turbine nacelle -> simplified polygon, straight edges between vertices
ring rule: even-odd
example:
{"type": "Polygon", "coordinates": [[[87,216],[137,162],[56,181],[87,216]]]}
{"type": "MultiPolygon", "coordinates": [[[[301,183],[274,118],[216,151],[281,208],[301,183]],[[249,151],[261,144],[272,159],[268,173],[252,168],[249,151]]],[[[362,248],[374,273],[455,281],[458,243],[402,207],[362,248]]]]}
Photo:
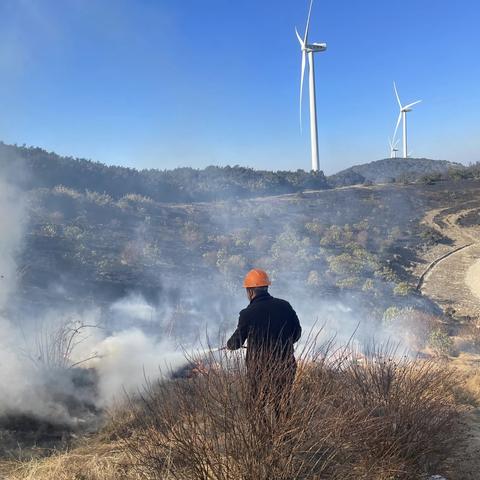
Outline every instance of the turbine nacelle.
{"type": "Polygon", "coordinates": [[[411,112],[413,110],[412,107],[417,104],[421,102],[423,100],[419,100],[403,107],[402,106],[400,112],[406,112],[404,113],[411,112]]]}
{"type": "Polygon", "coordinates": [[[315,42],[311,43],[306,43],[308,42],[307,37],[308,32],[305,33],[305,38],[302,38],[299,33],[296,27],[295,29],[296,35],[300,44],[302,52],[322,52],[326,50],[327,48],[327,43],[322,42],[322,43],[315,42]]]}
{"type": "Polygon", "coordinates": [[[326,50],[327,50],[327,44],[325,43],[311,43],[313,44],[309,44],[302,48],[308,52],[322,52],[326,50]]]}

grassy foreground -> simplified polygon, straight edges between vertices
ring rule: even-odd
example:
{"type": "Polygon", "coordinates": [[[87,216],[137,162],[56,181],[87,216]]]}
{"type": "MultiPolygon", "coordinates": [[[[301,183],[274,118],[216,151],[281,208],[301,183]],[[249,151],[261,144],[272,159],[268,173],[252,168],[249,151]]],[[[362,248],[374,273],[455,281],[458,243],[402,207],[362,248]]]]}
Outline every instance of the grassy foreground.
{"type": "Polygon", "coordinates": [[[330,347],[315,355],[310,348],[302,354],[291,396],[272,394],[268,388],[269,376],[280,372],[269,370],[262,378],[257,402],[252,402],[249,379],[240,355],[210,353],[205,360],[195,359],[199,367],[192,377],[148,384],[142,393],[113,414],[104,430],[93,438],[83,439],[77,448],[44,459],[21,463],[11,462],[3,465],[4,478],[11,480],[29,479],[44,480],[98,480],[145,479],[220,480],[367,479],[374,480],[426,478],[426,474],[443,473],[442,461],[451,455],[462,433],[457,396],[458,376],[444,364],[431,361],[400,358],[388,349],[374,351],[364,357],[345,350],[334,350],[330,347]]]}

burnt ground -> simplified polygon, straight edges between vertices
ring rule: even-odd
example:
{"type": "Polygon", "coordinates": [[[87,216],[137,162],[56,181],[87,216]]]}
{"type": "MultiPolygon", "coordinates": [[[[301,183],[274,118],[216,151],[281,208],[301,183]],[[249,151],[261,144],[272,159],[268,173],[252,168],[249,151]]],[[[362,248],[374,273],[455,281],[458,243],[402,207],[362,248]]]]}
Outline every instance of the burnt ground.
{"type": "Polygon", "coordinates": [[[66,449],[80,436],[97,430],[102,423],[102,411],[95,406],[95,399],[97,384],[97,373],[92,369],[73,368],[56,371],[51,380],[47,380],[41,391],[31,391],[33,396],[42,395],[42,403],[47,398],[52,412],[41,416],[35,413],[9,411],[0,416],[0,459],[28,459],[32,457],[41,457],[50,455],[54,451],[66,449]]]}
{"type": "MultiPolygon", "coordinates": [[[[314,252],[315,257],[304,256],[305,224],[312,223],[327,226],[351,227],[365,220],[367,226],[354,232],[366,251],[374,253],[382,265],[389,265],[399,281],[403,280],[414,286],[431,262],[461,246],[466,248],[445,258],[427,273],[421,293],[426,305],[431,303],[462,318],[476,319],[478,303],[464,283],[466,272],[480,254],[475,239],[479,237],[480,181],[458,181],[424,185],[386,185],[349,187],[339,189],[226,203],[218,202],[183,205],[152,204],[121,208],[114,205],[98,207],[92,212],[74,204],[73,215],[61,210],[61,202],[51,208],[41,201],[32,211],[32,222],[27,241],[29,249],[22,260],[22,298],[34,298],[37,305],[59,302],[72,303],[82,294],[89,302],[98,294],[102,302],[111,302],[131,291],[140,291],[147,298],[158,299],[158,290],[164,289],[165,280],[180,269],[184,278],[196,278],[215,267],[223,279],[236,278],[249,264],[281,250],[278,257],[279,272],[290,269],[289,260],[299,258],[308,265],[312,257],[319,271],[329,268],[325,261],[328,256],[342,254],[346,239],[318,247],[325,230],[310,238],[307,253],[314,252]],[[59,294],[48,287],[60,275],[71,290],[59,294]],[[299,236],[286,238],[287,247],[280,242],[286,224],[293,225],[299,236]],[[228,261],[241,255],[245,260],[236,271],[228,261]],[[220,264],[218,253],[222,248],[227,254],[226,264],[220,264]],[[131,239],[140,239],[141,249],[131,239]]],[[[0,421],[0,454],[5,457],[49,454],[53,448],[67,448],[82,429],[13,413],[0,421]]],[[[325,274],[326,280],[313,290],[317,295],[321,289],[338,292],[335,275],[325,274]]],[[[471,411],[472,432],[476,432],[478,413],[471,411]]],[[[389,294],[386,304],[402,300],[389,294]]],[[[479,367],[472,359],[467,370],[479,367]]],[[[355,294],[368,296],[358,287],[355,294]]],[[[480,471],[480,465],[473,465],[472,470],[480,471]]]]}

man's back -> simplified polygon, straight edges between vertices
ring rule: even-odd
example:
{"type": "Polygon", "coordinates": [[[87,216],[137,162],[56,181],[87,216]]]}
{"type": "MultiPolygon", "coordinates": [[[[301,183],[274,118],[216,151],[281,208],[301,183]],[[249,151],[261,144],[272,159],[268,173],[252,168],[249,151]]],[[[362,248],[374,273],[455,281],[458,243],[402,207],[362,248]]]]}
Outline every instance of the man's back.
{"type": "Polygon", "coordinates": [[[301,327],[296,313],[287,301],[275,298],[266,292],[255,297],[247,308],[241,311],[237,329],[227,343],[228,349],[236,349],[241,347],[246,340],[248,340],[247,360],[256,352],[262,351],[280,354],[281,357],[293,357],[293,344],[301,337],[301,327]]]}

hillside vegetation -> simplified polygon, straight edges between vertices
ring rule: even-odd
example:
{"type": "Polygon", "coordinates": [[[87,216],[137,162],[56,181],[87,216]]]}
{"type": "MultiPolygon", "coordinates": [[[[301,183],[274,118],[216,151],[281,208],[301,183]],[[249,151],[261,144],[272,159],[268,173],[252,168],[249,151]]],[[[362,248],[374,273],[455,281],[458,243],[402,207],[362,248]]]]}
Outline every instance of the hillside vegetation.
{"type": "Polygon", "coordinates": [[[6,172],[25,189],[50,188],[60,185],[82,192],[88,190],[107,194],[116,200],[127,194],[136,194],[148,197],[159,202],[193,202],[275,195],[366,183],[376,183],[414,181],[426,176],[443,177],[453,174],[469,175],[469,169],[452,162],[423,159],[386,159],[352,167],[326,178],[321,171],[317,174],[300,170],[294,171],[264,171],[238,166],[217,167],[211,166],[204,169],[182,168],[171,170],[159,170],[155,169],[143,170],[114,166],[110,166],[88,160],[63,157],[36,147],[21,147],[9,145],[0,142],[0,172],[6,172]]]}
{"type": "MultiPolygon", "coordinates": [[[[37,148],[17,147],[0,144],[0,169],[28,195],[28,225],[26,241],[20,261],[24,294],[29,298],[48,303],[59,289],[52,288],[61,271],[63,287],[72,292],[82,292],[82,298],[94,297],[110,301],[136,290],[153,302],[172,276],[183,276],[185,285],[206,273],[218,287],[238,284],[243,271],[255,264],[261,264],[279,279],[279,290],[287,288],[281,283],[287,272],[290,279],[319,295],[340,293],[346,290],[359,292],[369,311],[380,298],[379,313],[396,298],[407,296],[414,282],[408,269],[415,256],[415,250],[432,242],[445,241],[437,234],[418,224],[425,211],[434,205],[450,187],[442,185],[431,189],[389,186],[336,191],[328,188],[347,175],[341,171],[333,180],[304,172],[264,172],[238,167],[141,171],[59,156],[37,148]],[[261,199],[257,197],[296,192],[293,196],[261,199]],[[207,204],[189,203],[193,200],[216,200],[207,204]],[[316,193],[301,192],[321,189],[316,193]]],[[[380,176],[390,171],[394,177],[408,171],[413,175],[439,175],[452,165],[447,162],[396,159],[382,161],[349,169],[366,180],[376,171],[380,176]]]]}
{"type": "Polygon", "coordinates": [[[26,190],[38,188],[51,188],[60,185],[82,192],[87,190],[106,194],[117,200],[128,193],[146,196],[158,202],[176,202],[209,201],[230,198],[241,198],[290,193],[308,189],[320,189],[329,188],[324,175],[309,173],[299,170],[295,172],[283,172],[261,171],[238,166],[230,167],[219,167],[211,166],[202,170],[191,168],[177,168],[173,170],[138,170],[130,168],[106,165],[88,160],[63,157],[38,148],[18,147],[0,143],[0,172],[5,171],[26,190]]]}
{"type": "Polygon", "coordinates": [[[468,169],[460,164],[442,160],[421,159],[411,158],[406,159],[402,158],[397,158],[393,159],[389,158],[371,162],[366,164],[353,166],[334,175],[328,178],[330,184],[338,186],[365,183],[385,183],[413,181],[424,178],[426,176],[437,176],[440,178],[454,172],[463,172],[468,169]]]}
{"type": "MultiPolygon", "coordinates": [[[[452,454],[457,438],[465,438],[457,422],[463,408],[478,404],[443,361],[459,352],[451,337],[465,326],[417,289],[419,276],[429,263],[424,252],[449,250],[455,241],[437,227],[450,219],[448,212],[462,212],[458,226],[477,224],[480,205],[479,165],[464,167],[425,160],[384,160],[328,178],[304,172],[261,172],[240,167],[139,171],[57,156],[38,149],[0,145],[0,173],[15,186],[23,217],[12,219],[24,228],[22,240],[15,243],[16,274],[2,274],[1,281],[16,286],[0,314],[18,326],[20,340],[32,325],[34,349],[26,355],[38,377],[48,372],[45,390],[67,416],[74,416],[78,428],[29,412],[7,411],[0,420],[0,437],[4,439],[0,469],[9,478],[98,480],[127,479],[234,479],[289,478],[364,479],[385,480],[417,478],[421,474],[455,471],[441,461],[452,454]],[[205,335],[230,332],[245,301],[240,282],[246,270],[254,266],[266,268],[273,279],[272,294],[289,299],[299,314],[306,331],[318,324],[349,350],[319,349],[303,358],[293,396],[303,408],[279,420],[274,414],[252,416],[245,394],[245,373],[241,362],[209,353],[187,365],[179,379],[149,383],[113,416],[107,415],[98,390],[102,354],[94,364],[77,364],[71,353],[94,311],[95,335],[119,348],[117,333],[124,342],[132,331],[152,342],[155,360],[168,339],[175,347],[193,344],[205,335]],[[393,338],[399,350],[369,350],[373,341],[387,341],[393,338]],[[54,318],[56,330],[41,329],[43,320],[54,318]],[[107,422],[101,433],[84,434],[100,422],[107,422]],[[437,211],[434,222],[424,223],[427,212],[437,211]],[[408,347],[411,357],[402,357],[408,347]]],[[[127,359],[106,371],[120,374],[134,361],[142,371],[143,355],[134,356],[127,348],[127,359]]],[[[147,379],[142,375],[135,393],[147,379]]],[[[24,353],[24,342],[15,349],[24,353]]]]}

